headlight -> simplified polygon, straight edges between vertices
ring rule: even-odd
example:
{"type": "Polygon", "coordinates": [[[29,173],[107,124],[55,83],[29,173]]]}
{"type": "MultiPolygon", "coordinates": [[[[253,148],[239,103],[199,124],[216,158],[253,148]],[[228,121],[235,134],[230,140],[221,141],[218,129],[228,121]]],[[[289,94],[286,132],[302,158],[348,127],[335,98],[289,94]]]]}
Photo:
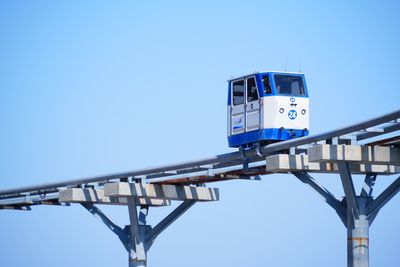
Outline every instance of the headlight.
{"type": "Polygon", "coordinates": [[[279,111],[280,113],[284,113],[284,109],[282,108],[280,108],[279,111]]]}
{"type": "Polygon", "coordinates": [[[305,115],[306,114],[306,110],[304,109],[302,109],[301,112],[302,115],[305,115]]]}

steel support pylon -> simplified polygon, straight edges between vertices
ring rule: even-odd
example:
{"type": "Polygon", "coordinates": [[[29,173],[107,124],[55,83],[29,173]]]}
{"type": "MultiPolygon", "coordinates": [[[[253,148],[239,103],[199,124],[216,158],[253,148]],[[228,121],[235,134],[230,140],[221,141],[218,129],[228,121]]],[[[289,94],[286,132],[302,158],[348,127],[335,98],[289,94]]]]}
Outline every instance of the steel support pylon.
{"type": "Polygon", "coordinates": [[[342,201],[339,200],[324,187],[317,183],[317,181],[306,172],[292,172],[299,180],[308,185],[315,191],[324,198],[325,202],[334,209],[347,229],[347,267],[369,267],[369,229],[381,208],[400,191],[400,176],[376,198],[372,197],[373,188],[377,175],[372,173],[366,175],[364,183],[360,195],[356,195],[353,182],[352,176],[349,170],[348,162],[338,163],[342,185],[345,195],[342,201]]]}
{"type": "Polygon", "coordinates": [[[358,212],[358,216],[353,213],[351,209],[347,209],[347,256],[348,254],[347,265],[350,267],[369,267],[369,226],[370,226],[368,217],[366,213],[366,207],[368,203],[372,199],[371,197],[357,196],[356,201],[359,209],[358,212]]]}
{"type": "Polygon", "coordinates": [[[145,247],[146,237],[145,235],[146,219],[148,212],[148,206],[140,206],[139,217],[137,211],[137,200],[131,196],[128,200],[128,208],[130,221],[130,225],[127,226],[129,235],[129,267],[147,267],[147,254],[148,248],[145,247]]]}
{"type": "Polygon", "coordinates": [[[138,261],[131,258],[131,255],[129,258],[129,265],[127,266],[132,267],[147,267],[147,258],[146,260],[138,261]]]}
{"type": "Polygon", "coordinates": [[[366,208],[369,200],[373,198],[369,196],[372,195],[373,183],[368,183],[371,176],[367,174],[364,184],[369,184],[369,189],[368,196],[365,192],[364,188],[360,196],[356,196],[354,185],[348,163],[340,162],[338,165],[342,184],[345,196],[344,200],[346,204],[347,224],[346,222],[347,234],[347,267],[369,267],[369,222],[366,208]]]}
{"type": "Polygon", "coordinates": [[[98,208],[93,204],[82,204],[83,207],[100,220],[115,234],[116,234],[127,251],[129,256],[128,259],[129,263],[128,267],[147,267],[147,253],[153,244],[156,238],[160,234],[177,219],[197,202],[195,201],[185,201],[176,208],[155,226],[152,227],[146,223],[146,218],[148,214],[149,206],[142,205],[139,209],[139,215],[138,212],[138,203],[137,199],[133,197],[128,197],[128,206],[130,225],[128,225],[123,229],[114,223],[98,208]]]}

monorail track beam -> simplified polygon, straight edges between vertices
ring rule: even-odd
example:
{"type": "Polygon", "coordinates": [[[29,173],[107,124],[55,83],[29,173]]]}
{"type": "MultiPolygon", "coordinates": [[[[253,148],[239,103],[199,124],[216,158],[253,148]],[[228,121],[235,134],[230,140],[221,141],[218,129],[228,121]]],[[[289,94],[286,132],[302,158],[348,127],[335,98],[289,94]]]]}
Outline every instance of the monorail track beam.
{"type": "Polygon", "coordinates": [[[215,201],[219,199],[219,191],[215,188],[198,187],[210,182],[225,181],[236,179],[258,180],[261,175],[276,173],[291,173],[302,182],[308,185],[321,196],[330,207],[334,209],[347,229],[348,267],[369,267],[369,228],[379,212],[400,190],[400,176],[375,199],[372,194],[377,175],[391,175],[400,173],[400,142],[399,135],[393,132],[400,130],[400,109],[379,117],[338,129],[323,133],[211,157],[199,160],[112,174],[4,190],[0,190],[0,209],[30,210],[33,205],[68,205],[72,203],[79,203],[91,213],[102,221],[119,238],[129,255],[129,267],[145,267],[147,263],[147,253],[157,237],[169,226],[197,202],[202,201],[215,201]],[[340,175],[345,197],[342,202],[314,179],[309,173],[328,173],[340,175]],[[122,205],[128,207],[130,224],[124,228],[114,224],[96,205],[122,205]],[[147,224],[146,219],[150,207],[168,206],[174,200],[183,202],[153,228],[147,224]],[[366,174],[363,188],[358,196],[353,183],[353,174],[366,174]],[[387,139],[386,133],[393,135],[387,139]]]}

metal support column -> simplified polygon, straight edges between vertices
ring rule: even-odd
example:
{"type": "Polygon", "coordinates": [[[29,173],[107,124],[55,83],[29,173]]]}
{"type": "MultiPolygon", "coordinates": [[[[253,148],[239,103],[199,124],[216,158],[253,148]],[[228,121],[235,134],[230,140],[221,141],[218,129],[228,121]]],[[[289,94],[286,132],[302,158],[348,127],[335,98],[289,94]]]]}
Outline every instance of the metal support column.
{"type": "Polygon", "coordinates": [[[353,180],[348,163],[344,162],[337,162],[343,188],[345,195],[343,201],[339,201],[336,197],[314,179],[311,175],[304,171],[294,172],[291,173],[302,182],[308,185],[324,199],[326,203],[334,209],[344,224],[347,229],[347,267],[369,267],[369,229],[371,225],[381,208],[395,196],[400,190],[400,176],[378,196],[374,199],[372,196],[373,188],[375,184],[377,176],[375,173],[368,173],[365,178],[363,186],[360,195],[356,195],[353,180]]]}
{"type": "Polygon", "coordinates": [[[147,267],[147,251],[145,248],[145,230],[142,228],[145,227],[145,218],[147,214],[147,208],[143,213],[141,212],[140,216],[142,221],[143,222],[139,223],[139,219],[136,206],[137,206],[136,199],[132,197],[128,197],[128,208],[130,221],[129,230],[129,242],[130,246],[129,253],[129,267],[147,267]]]}
{"type": "Polygon", "coordinates": [[[341,179],[345,195],[345,199],[347,212],[347,267],[369,267],[369,226],[370,226],[368,218],[367,207],[372,200],[371,194],[376,176],[366,175],[365,182],[369,187],[362,191],[361,196],[356,196],[352,177],[349,168],[348,163],[340,162],[338,165],[341,179]]]}
{"type": "Polygon", "coordinates": [[[369,226],[370,226],[366,210],[367,204],[371,201],[371,197],[357,196],[356,201],[358,208],[357,215],[353,213],[353,209],[347,209],[347,251],[348,267],[369,267],[369,226]]]}
{"type": "Polygon", "coordinates": [[[176,208],[153,228],[149,225],[146,224],[146,218],[148,214],[149,206],[140,206],[139,216],[138,214],[137,205],[137,198],[129,197],[128,200],[128,206],[130,225],[128,225],[123,229],[111,221],[101,210],[91,203],[84,203],[81,205],[97,218],[101,220],[110,230],[116,234],[129,254],[129,267],[147,267],[147,253],[158,235],[159,235],[191,207],[197,202],[193,200],[185,201],[176,208]]]}

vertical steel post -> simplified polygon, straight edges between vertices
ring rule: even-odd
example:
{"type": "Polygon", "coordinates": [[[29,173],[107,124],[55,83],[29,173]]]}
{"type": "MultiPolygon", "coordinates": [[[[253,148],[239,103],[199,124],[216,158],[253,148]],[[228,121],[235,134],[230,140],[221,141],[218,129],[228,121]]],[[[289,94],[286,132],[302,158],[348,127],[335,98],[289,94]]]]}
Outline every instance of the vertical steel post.
{"type": "Polygon", "coordinates": [[[347,258],[348,260],[347,267],[369,267],[369,214],[367,210],[367,206],[372,200],[371,194],[374,183],[374,176],[367,176],[365,180],[368,184],[368,190],[363,190],[366,191],[359,196],[355,194],[353,179],[347,162],[339,162],[338,166],[345,195],[347,214],[347,251],[348,253],[347,258]]]}
{"type": "Polygon", "coordinates": [[[358,209],[358,215],[354,214],[354,209],[347,209],[347,240],[348,262],[347,267],[369,267],[369,226],[370,226],[367,213],[366,208],[371,199],[373,198],[364,196],[357,196],[356,198],[358,209]]]}
{"type": "Polygon", "coordinates": [[[147,265],[146,261],[137,261],[130,258],[129,261],[129,267],[146,267],[147,265]]]}
{"type": "MultiPolygon", "coordinates": [[[[129,233],[130,244],[129,259],[129,267],[147,267],[147,258],[146,251],[144,247],[145,240],[143,234],[140,234],[139,220],[137,212],[136,203],[136,199],[132,197],[127,197],[130,222],[129,233]]],[[[145,214],[141,214],[142,217],[145,214]]],[[[147,209],[146,212],[147,214],[147,209]]]]}

